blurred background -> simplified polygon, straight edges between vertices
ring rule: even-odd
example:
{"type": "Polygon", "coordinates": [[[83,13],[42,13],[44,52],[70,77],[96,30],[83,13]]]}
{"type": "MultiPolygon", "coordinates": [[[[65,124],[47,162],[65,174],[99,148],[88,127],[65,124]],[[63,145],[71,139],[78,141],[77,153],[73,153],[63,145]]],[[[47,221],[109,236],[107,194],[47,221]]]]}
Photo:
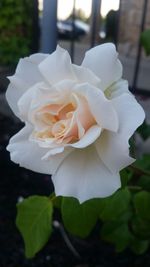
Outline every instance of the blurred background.
{"type": "MultiPolygon", "coordinates": [[[[76,0],[23,0],[19,1],[11,0],[0,0],[0,68],[1,78],[5,77],[7,73],[17,63],[20,58],[39,51],[44,52],[51,53],[55,48],[58,42],[63,47],[68,50],[71,55],[73,61],[79,65],[82,61],[86,50],[98,44],[110,41],[115,43],[118,49],[119,54],[124,67],[124,77],[129,80],[132,91],[138,90],[149,95],[149,86],[150,82],[149,69],[149,60],[141,49],[139,40],[142,32],[150,27],[150,4],[148,0],[76,0]]],[[[3,79],[1,79],[1,87],[3,87],[3,79]]]]}
{"type": "MultiPolygon", "coordinates": [[[[0,267],[48,266],[55,267],[64,267],[79,266],[73,258],[71,253],[67,250],[61,237],[57,232],[54,240],[52,239],[46,248],[34,259],[29,261],[25,259],[24,254],[23,242],[15,226],[16,204],[18,200],[33,194],[49,195],[52,190],[52,186],[49,177],[33,173],[30,171],[20,168],[9,160],[9,154],[5,151],[10,137],[20,129],[23,125],[14,116],[8,106],[5,99],[5,92],[9,82],[6,76],[12,75],[15,71],[16,66],[20,57],[24,57],[36,52],[50,53],[54,51],[57,44],[68,50],[74,63],[81,64],[85,53],[88,49],[96,45],[106,42],[112,42],[116,45],[124,70],[123,77],[129,81],[130,90],[134,93],[146,111],[146,120],[150,125],[150,59],[142,48],[141,35],[144,30],[150,29],[150,0],[38,0],[0,0],[0,130],[0,166],[1,164],[0,195],[0,267]],[[58,246],[60,249],[58,257],[58,246]]],[[[141,257],[134,256],[130,253],[119,256],[115,254],[113,249],[102,243],[98,251],[94,242],[93,248],[89,248],[89,255],[84,255],[86,259],[90,256],[92,266],[117,266],[121,267],[150,266],[150,258],[149,253],[141,257]],[[105,251],[109,252],[109,258],[105,251]]],[[[137,148],[139,155],[150,152],[150,137],[144,142],[137,136],[137,148]]],[[[86,264],[85,260],[82,266],[87,267],[91,266],[86,264]]],[[[150,39],[148,49],[150,49],[150,39]]]]}

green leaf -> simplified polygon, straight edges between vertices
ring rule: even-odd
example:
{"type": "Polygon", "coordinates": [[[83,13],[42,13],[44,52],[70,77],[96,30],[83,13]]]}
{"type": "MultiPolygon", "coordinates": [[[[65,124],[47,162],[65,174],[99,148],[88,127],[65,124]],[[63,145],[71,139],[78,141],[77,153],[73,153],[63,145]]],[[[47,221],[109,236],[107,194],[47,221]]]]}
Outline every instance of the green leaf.
{"type": "Polygon", "coordinates": [[[132,220],[131,224],[132,228],[133,231],[137,238],[138,237],[140,239],[145,240],[150,239],[150,221],[144,220],[137,216],[134,216],[132,219],[132,220]]]}
{"type": "Polygon", "coordinates": [[[140,255],[144,253],[145,253],[149,246],[149,241],[147,240],[139,240],[138,238],[134,237],[133,236],[130,246],[131,250],[135,253],[140,255]]]}
{"type": "Polygon", "coordinates": [[[101,233],[102,237],[104,240],[109,242],[115,245],[116,251],[119,252],[123,251],[128,245],[129,244],[131,239],[131,235],[128,228],[128,224],[124,223],[123,224],[118,222],[119,221],[115,221],[113,222],[107,222],[102,226],[101,233]]]}
{"type": "Polygon", "coordinates": [[[150,29],[147,30],[146,29],[143,33],[142,31],[141,38],[141,43],[144,48],[144,49],[146,53],[146,55],[150,55],[150,29]]]}
{"type": "Polygon", "coordinates": [[[137,130],[140,135],[143,139],[144,140],[148,139],[150,136],[150,125],[146,123],[146,121],[144,121],[144,123],[137,129],[139,130],[137,130]]]}
{"type": "Polygon", "coordinates": [[[131,196],[131,195],[128,189],[126,188],[124,188],[117,191],[117,192],[110,197],[106,198],[102,200],[103,205],[101,205],[101,209],[99,211],[99,216],[103,221],[114,220],[115,220],[122,215],[127,211],[129,211],[129,207],[131,196]]]}
{"type": "Polygon", "coordinates": [[[143,159],[136,160],[136,162],[132,165],[143,171],[150,171],[150,155],[148,154],[145,155],[141,158],[143,159]]]}
{"type": "Polygon", "coordinates": [[[128,183],[129,182],[133,175],[133,171],[132,170],[124,169],[120,172],[121,182],[122,187],[126,187],[128,183]]]}
{"type": "Polygon", "coordinates": [[[57,198],[54,192],[50,195],[50,199],[52,203],[54,208],[59,209],[61,209],[62,197],[63,196],[57,196],[57,198]]]}
{"type": "Polygon", "coordinates": [[[98,218],[97,211],[97,202],[93,200],[85,202],[82,204],[79,203],[77,199],[68,197],[64,197],[62,201],[61,211],[62,213],[62,217],[64,224],[66,228],[70,233],[80,237],[83,238],[87,237],[89,235],[96,223],[98,218]]]}
{"type": "Polygon", "coordinates": [[[42,249],[42,248],[46,243],[48,240],[52,230],[52,213],[53,209],[52,204],[48,197],[38,196],[31,196],[22,202],[18,204],[17,205],[17,211],[18,211],[17,215],[16,224],[23,237],[25,244],[25,253],[27,258],[31,258],[34,257],[37,252],[42,249]]]}
{"type": "Polygon", "coordinates": [[[138,186],[143,187],[141,188],[147,191],[150,191],[150,177],[146,175],[142,175],[139,179],[137,183],[138,186]]]}
{"type": "Polygon", "coordinates": [[[53,204],[54,208],[61,209],[62,199],[62,197],[60,196],[58,196],[53,199],[53,204]]]}
{"type": "Polygon", "coordinates": [[[136,194],[135,193],[134,200],[134,206],[138,216],[142,218],[142,219],[149,220],[150,222],[150,193],[145,191],[142,191],[140,192],[136,194]]]}

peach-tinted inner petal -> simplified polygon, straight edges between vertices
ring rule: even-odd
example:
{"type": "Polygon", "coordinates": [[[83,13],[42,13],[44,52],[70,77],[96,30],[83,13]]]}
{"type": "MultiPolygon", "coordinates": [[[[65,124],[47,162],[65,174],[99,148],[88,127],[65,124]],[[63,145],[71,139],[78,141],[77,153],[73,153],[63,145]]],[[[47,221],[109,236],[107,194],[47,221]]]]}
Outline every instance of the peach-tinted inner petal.
{"type": "Polygon", "coordinates": [[[42,125],[44,125],[43,130],[39,131],[40,132],[35,131],[34,137],[44,141],[44,139],[54,139],[55,143],[59,144],[64,143],[62,144],[72,143],[78,141],[85,133],[89,128],[96,124],[95,120],[92,115],[89,108],[87,100],[83,96],[72,94],[70,102],[62,104],[52,103],[53,104],[48,104],[38,109],[35,115],[37,121],[42,125]]]}

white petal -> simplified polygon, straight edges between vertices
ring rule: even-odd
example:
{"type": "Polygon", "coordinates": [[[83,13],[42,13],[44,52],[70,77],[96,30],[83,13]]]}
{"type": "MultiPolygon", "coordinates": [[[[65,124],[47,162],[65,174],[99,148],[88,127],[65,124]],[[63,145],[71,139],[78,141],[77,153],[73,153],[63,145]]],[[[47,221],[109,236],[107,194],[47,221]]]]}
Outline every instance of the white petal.
{"type": "Polygon", "coordinates": [[[139,105],[135,98],[132,94],[126,94],[126,93],[112,99],[111,101],[114,107],[117,112],[119,119],[119,134],[123,134],[125,138],[125,140],[128,140],[139,126],[142,124],[145,118],[145,113],[143,109],[140,104],[139,105]]]}
{"type": "MultiPolygon", "coordinates": [[[[15,115],[19,117],[19,112],[17,104],[18,100],[22,95],[24,91],[22,90],[19,90],[19,88],[16,87],[16,82],[15,84],[11,82],[8,87],[6,93],[6,99],[10,107],[14,113],[15,115]]],[[[20,87],[21,88],[23,89],[25,87],[23,86],[22,88],[22,82],[19,79],[19,82],[17,78],[17,83],[20,83],[21,84],[20,87]]]]}
{"type": "Polygon", "coordinates": [[[131,94],[124,94],[120,96],[111,100],[118,114],[119,120],[119,128],[118,133],[113,133],[104,131],[101,135],[101,137],[96,141],[95,145],[98,153],[100,157],[107,167],[114,173],[119,171],[134,162],[134,159],[129,156],[129,146],[128,141],[136,129],[143,121],[145,116],[142,108],[131,94]]]}
{"type": "Polygon", "coordinates": [[[23,95],[25,91],[36,83],[43,80],[43,78],[40,73],[38,68],[37,65],[38,64],[47,57],[47,55],[41,54],[35,54],[27,58],[21,59],[20,60],[17,67],[16,72],[13,76],[9,77],[10,81],[10,83],[6,92],[6,98],[10,106],[14,113],[18,116],[18,110],[17,103],[19,98],[23,95]]]}
{"type": "Polygon", "coordinates": [[[54,182],[55,191],[56,195],[69,196],[76,197],[81,203],[89,199],[93,198],[106,197],[112,194],[121,186],[120,181],[120,177],[118,173],[113,175],[105,166],[99,158],[94,146],[88,148],[83,150],[76,150],[69,155],[63,162],[59,167],[56,173],[52,176],[53,184],[54,182]]]}
{"type": "Polygon", "coordinates": [[[89,69],[82,66],[78,66],[73,64],[73,66],[72,64],[73,70],[79,83],[86,83],[84,82],[91,84],[95,86],[99,86],[100,82],[101,82],[99,78],[89,69]]]}
{"type": "Polygon", "coordinates": [[[40,107],[45,106],[52,103],[60,104],[68,100],[68,92],[65,91],[66,87],[68,90],[68,86],[72,86],[75,84],[68,81],[64,81],[52,86],[47,86],[44,82],[40,82],[35,84],[27,90],[26,91],[20,98],[17,104],[19,108],[19,114],[24,120],[28,120],[31,111],[33,111],[40,107]],[[60,90],[58,94],[57,89],[60,90]]]}
{"type": "Polygon", "coordinates": [[[102,91],[88,84],[84,83],[85,84],[82,84],[75,86],[74,90],[80,94],[82,94],[86,97],[89,104],[90,110],[97,123],[98,123],[101,128],[106,129],[113,131],[117,131],[118,129],[118,121],[117,114],[110,100],[107,99],[102,91]]]}
{"type": "Polygon", "coordinates": [[[75,120],[77,120],[78,134],[80,140],[84,135],[85,133],[85,130],[81,123],[78,119],[75,120]]]}
{"type": "Polygon", "coordinates": [[[36,107],[38,99],[38,97],[40,102],[42,97],[40,89],[41,89],[43,85],[44,88],[44,84],[42,83],[37,83],[31,87],[22,95],[18,101],[17,105],[19,109],[19,116],[25,120],[28,120],[28,114],[30,110],[31,105],[33,110],[35,106],[36,107]]]}
{"type": "Polygon", "coordinates": [[[121,79],[120,80],[116,82],[105,91],[105,94],[108,99],[113,99],[111,98],[117,97],[125,93],[131,94],[128,88],[129,88],[128,81],[121,79]]]}
{"type": "Polygon", "coordinates": [[[67,79],[71,79],[76,80],[76,78],[73,72],[72,67],[71,60],[69,55],[67,51],[57,46],[57,48],[55,52],[54,52],[50,55],[40,64],[39,65],[39,69],[44,78],[51,84],[54,84],[62,80],[67,79]]]}
{"type": "Polygon", "coordinates": [[[58,104],[64,104],[68,102],[70,98],[69,99],[70,95],[69,89],[71,90],[75,83],[67,80],[65,80],[60,82],[53,86],[47,86],[44,82],[40,82],[35,84],[27,90],[26,91],[20,98],[17,104],[19,108],[19,117],[24,121],[28,121],[33,124],[35,125],[36,130],[40,130],[44,129],[44,125],[40,124],[42,123],[38,121],[35,122],[34,113],[36,113],[38,108],[40,108],[47,105],[55,103],[58,104]]]}
{"type": "Polygon", "coordinates": [[[95,47],[86,52],[86,54],[82,64],[83,66],[88,68],[91,70],[100,78],[101,82],[101,87],[104,91],[106,89],[112,84],[116,81],[120,79],[122,75],[122,66],[119,60],[118,59],[118,53],[117,53],[114,45],[110,43],[106,43],[95,47]]]}
{"type": "Polygon", "coordinates": [[[34,54],[29,57],[26,57],[22,59],[21,58],[17,66],[16,73],[21,79],[27,83],[28,83],[28,87],[32,86],[33,84],[42,80],[44,80],[43,79],[39,72],[38,65],[49,56],[46,54],[34,54]]]}
{"type": "Polygon", "coordinates": [[[62,80],[55,84],[55,88],[59,91],[60,95],[62,93],[63,96],[65,93],[64,101],[66,96],[68,93],[69,95],[70,89],[71,91],[74,86],[75,86],[76,82],[72,80],[70,80],[64,79],[66,80],[62,80]]]}
{"type": "Polygon", "coordinates": [[[56,147],[56,148],[49,150],[42,158],[42,160],[46,160],[44,159],[48,160],[50,157],[51,156],[61,153],[64,151],[64,147],[56,147]]]}
{"type": "Polygon", "coordinates": [[[90,145],[95,142],[96,139],[100,136],[101,132],[101,128],[99,126],[95,125],[91,127],[78,142],[71,144],[70,146],[77,148],[84,148],[90,145]]]}
{"type": "Polygon", "coordinates": [[[30,60],[30,62],[31,62],[38,65],[39,64],[49,56],[49,54],[41,53],[34,53],[36,54],[31,54],[33,55],[29,56],[29,58],[26,58],[30,60]]]}
{"type": "Polygon", "coordinates": [[[108,169],[113,173],[118,173],[120,170],[133,163],[135,160],[129,156],[129,148],[128,144],[119,134],[113,133],[106,131],[104,131],[101,135],[99,139],[95,142],[95,146],[98,154],[101,159],[108,169]]]}
{"type": "Polygon", "coordinates": [[[7,150],[10,152],[11,160],[18,164],[22,167],[24,167],[33,171],[46,174],[53,174],[64,159],[72,150],[71,148],[67,148],[63,153],[57,154],[48,158],[48,160],[42,160],[42,159],[46,153],[48,153],[49,149],[39,147],[37,143],[29,141],[29,137],[31,133],[32,129],[29,125],[24,127],[21,131],[11,138],[10,141],[9,145],[7,146],[7,150]]]}

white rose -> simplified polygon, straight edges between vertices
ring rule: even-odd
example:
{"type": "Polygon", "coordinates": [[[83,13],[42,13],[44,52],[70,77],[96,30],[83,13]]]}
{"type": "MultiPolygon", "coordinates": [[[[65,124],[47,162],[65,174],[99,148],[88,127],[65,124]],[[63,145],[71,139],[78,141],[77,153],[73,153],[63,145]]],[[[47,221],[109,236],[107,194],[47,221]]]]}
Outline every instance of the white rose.
{"type": "Polygon", "coordinates": [[[87,52],[81,66],[72,64],[68,52],[58,46],[56,51],[50,55],[36,54],[20,60],[15,75],[10,78],[10,83],[6,95],[9,105],[17,116],[25,123],[25,127],[11,139],[7,148],[10,152],[12,161],[18,163],[24,167],[40,173],[51,174],[55,189],[56,195],[70,196],[78,198],[80,202],[82,202],[92,198],[109,196],[120,187],[120,180],[119,171],[133,162],[135,160],[129,156],[129,146],[128,141],[131,136],[144,119],[144,111],[128,90],[128,85],[126,81],[121,79],[122,73],[122,67],[120,62],[117,57],[117,53],[113,44],[108,43],[95,47],[87,52]]]}

